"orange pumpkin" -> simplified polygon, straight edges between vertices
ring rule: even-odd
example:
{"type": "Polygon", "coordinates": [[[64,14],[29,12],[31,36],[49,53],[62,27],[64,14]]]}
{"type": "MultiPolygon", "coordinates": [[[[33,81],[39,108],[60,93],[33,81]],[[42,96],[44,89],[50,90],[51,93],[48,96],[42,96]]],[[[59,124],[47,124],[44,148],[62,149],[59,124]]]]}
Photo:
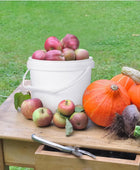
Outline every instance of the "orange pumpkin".
{"type": "Polygon", "coordinates": [[[136,85],[134,85],[128,90],[128,94],[130,97],[132,103],[136,105],[139,111],[140,111],[140,85],[134,84],[136,85]]]}
{"type": "Polygon", "coordinates": [[[123,87],[118,83],[111,80],[102,79],[100,80],[95,81],[88,86],[85,91],[83,95],[83,106],[87,115],[89,116],[92,121],[98,125],[105,127],[110,126],[113,121],[114,117],[115,117],[116,113],[121,114],[125,107],[130,104],[130,98],[125,88],[123,87]]]}
{"type": "Polygon", "coordinates": [[[118,82],[120,84],[124,87],[126,87],[124,88],[128,91],[131,86],[135,84],[135,83],[131,78],[127,76],[122,74],[119,74],[115,76],[110,80],[118,82]]]}
{"type": "Polygon", "coordinates": [[[131,103],[136,105],[139,111],[140,111],[140,71],[130,67],[123,67],[122,69],[122,73],[125,75],[129,76],[135,83],[133,86],[132,85],[128,91],[128,95],[130,96],[131,103]]]}

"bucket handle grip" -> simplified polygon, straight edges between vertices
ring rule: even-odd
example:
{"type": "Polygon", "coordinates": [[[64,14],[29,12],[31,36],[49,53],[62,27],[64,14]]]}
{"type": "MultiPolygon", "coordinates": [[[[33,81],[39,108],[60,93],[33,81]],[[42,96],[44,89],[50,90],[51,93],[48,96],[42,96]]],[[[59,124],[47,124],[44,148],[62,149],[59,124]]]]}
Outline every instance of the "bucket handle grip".
{"type": "Polygon", "coordinates": [[[73,84],[73,82],[70,83],[68,87],[66,86],[60,89],[52,89],[54,90],[50,89],[52,90],[40,89],[36,87],[34,87],[30,85],[25,85],[25,83],[26,77],[28,73],[30,70],[31,69],[27,69],[23,77],[22,86],[26,89],[34,91],[38,91],[45,92],[53,94],[60,92],[73,86],[74,85],[79,82],[79,80],[83,78],[88,71],[90,68],[91,70],[91,67],[87,67],[86,71],[85,71],[80,75],[82,76],[78,76],[80,77],[75,79],[75,84],[73,84]]]}

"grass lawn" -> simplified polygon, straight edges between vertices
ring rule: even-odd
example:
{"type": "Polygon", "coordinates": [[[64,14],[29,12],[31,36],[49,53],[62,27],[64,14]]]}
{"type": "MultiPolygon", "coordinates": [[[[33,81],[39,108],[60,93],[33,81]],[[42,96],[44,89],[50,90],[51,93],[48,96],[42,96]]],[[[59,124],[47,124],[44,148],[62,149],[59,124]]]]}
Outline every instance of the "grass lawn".
{"type": "Polygon", "coordinates": [[[16,167],[12,166],[11,165],[10,170],[35,170],[32,168],[28,168],[16,167]]]}
{"type": "MultiPolygon", "coordinates": [[[[78,2],[69,2],[63,1],[49,2],[45,1],[37,2],[30,1],[30,2],[25,1],[21,2],[1,2],[0,3],[0,43],[0,104],[6,99],[17,86],[21,83],[23,75],[27,69],[26,64],[28,57],[32,55],[33,52],[39,49],[43,49],[45,40],[50,36],[55,36],[60,39],[64,37],[68,33],[76,35],[80,41],[80,48],[86,48],[95,61],[95,68],[92,73],[92,81],[99,79],[110,79],[115,75],[120,73],[122,65],[129,66],[140,70],[140,2],[119,2],[96,2],[92,1],[78,2]]],[[[22,168],[10,167],[10,170],[27,170],[26,168],[22,168]]]]}

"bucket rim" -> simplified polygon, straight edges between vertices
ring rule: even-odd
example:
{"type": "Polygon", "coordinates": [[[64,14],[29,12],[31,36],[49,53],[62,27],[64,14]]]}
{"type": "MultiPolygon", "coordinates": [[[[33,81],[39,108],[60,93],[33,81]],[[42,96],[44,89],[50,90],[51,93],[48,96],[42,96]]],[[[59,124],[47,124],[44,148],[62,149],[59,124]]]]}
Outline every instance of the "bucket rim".
{"type": "Polygon", "coordinates": [[[32,59],[32,57],[31,55],[28,59],[28,61],[31,61],[39,63],[60,63],[58,64],[63,63],[85,63],[87,61],[93,61],[93,57],[91,56],[90,55],[88,59],[78,60],[73,60],[65,61],[67,60],[61,61],[56,61],[46,60],[42,60],[32,59]]]}
{"type": "Polygon", "coordinates": [[[30,56],[27,62],[27,68],[30,70],[43,70],[54,71],[52,72],[57,71],[72,71],[81,70],[89,68],[91,69],[94,68],[94,64],[93,57],[89,57],[88,59],[80,60],[63,61],[54,61],[42,60],[32,59],[30,56]]]}

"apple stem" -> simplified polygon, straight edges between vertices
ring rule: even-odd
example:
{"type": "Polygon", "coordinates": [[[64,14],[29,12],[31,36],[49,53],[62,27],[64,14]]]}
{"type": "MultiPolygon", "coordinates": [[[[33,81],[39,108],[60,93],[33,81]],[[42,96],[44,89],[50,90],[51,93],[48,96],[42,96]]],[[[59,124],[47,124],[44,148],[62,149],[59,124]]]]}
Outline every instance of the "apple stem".
{"type": "Polygon", "coordinates": [[[66,105],[68,105],[68,100],[66,100],[66,105]]]}
{"type": "Polygon", "coordinates": [[[44,111],[44,110],[42,109],[41,111],[43,115],[44,111]]]}

